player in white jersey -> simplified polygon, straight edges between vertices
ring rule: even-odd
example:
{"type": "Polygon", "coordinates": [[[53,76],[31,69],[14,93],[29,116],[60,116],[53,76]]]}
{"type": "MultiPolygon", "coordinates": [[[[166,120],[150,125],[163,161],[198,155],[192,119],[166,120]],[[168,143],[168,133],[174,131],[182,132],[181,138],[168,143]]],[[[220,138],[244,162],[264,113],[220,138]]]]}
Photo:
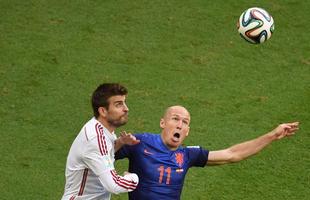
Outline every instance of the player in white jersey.
{"type": "Polygon", "coordinates": [[[109,83],[100,85],[94,92],[92,96],[92,105],[94,113],[94,117],[85,124],[71,146],[68,156],[66,166],[66,182],[64,194],[61,200],[109,200],[112,193],[116,194],[124,192],[129,192],[134,190],[138,183],[138,175],[131,173],[127,173],[123,176],[118,175],[114,168],[114,153],[120,145],[131,141],[123,138],[117,139],[114,132],[116,128],[125,124],[128,120],[128,108],[125,101],[128,89],[118,84],[109,83]]]}

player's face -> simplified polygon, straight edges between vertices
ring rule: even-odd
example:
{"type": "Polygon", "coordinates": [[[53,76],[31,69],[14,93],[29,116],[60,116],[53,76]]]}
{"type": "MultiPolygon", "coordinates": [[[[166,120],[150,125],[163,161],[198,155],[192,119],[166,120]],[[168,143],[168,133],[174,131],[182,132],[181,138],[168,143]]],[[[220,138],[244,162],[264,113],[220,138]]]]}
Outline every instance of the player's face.
{"type": "Polygon", "coordinates": [[[127,123],[128,119],[128,112],[129,110],[126,104],[126,96],[118,95],[117,96],[113,96],[109,98],[109,106],[107,110],[106,108],[106,120],[109,124],[109,125],[114,127],[116,128],[121,126],[127,123]]]}
{"type": "Polygon", "coordinates": [[[173,106],[168,109],[165,115],[161,120],[160,123],[160,127],[162,128],[162,132],[161,136],[166,146],[172,150],[174,150],[178,148],[186,137],[188,135],[190,127],[189,128],[190,121],[190,117],[189,113],[184,107],[178,106],[173,106]]]}

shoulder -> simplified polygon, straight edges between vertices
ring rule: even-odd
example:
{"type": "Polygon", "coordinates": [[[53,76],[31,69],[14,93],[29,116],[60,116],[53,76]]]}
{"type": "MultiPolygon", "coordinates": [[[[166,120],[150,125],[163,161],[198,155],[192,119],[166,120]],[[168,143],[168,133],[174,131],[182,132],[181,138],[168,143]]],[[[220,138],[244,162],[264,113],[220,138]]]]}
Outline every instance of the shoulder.
{"type": "Polygon", "coordinates": [[[102,136],[104,134],[103,127],[95,118],[92,118],[86,123],[82,129],[82,130],[87,138],[89,141],[94,139],[98,137],[98,136],[102,136]]]}
{"type": "Polygon", "coordinates": [[[190,154],[208,154],[209,152],[209,150],[202,148],[204,147],[198,146],[187,146],[183,148],[186,150],[184,151],[186,151],[190,154]]]}
{"type": "Polygon", "coordinates": [[[188,146],[186,147],[185,147],[187,154],[188,157],[190,161],[190,166],[194,166],[201,167],[205,166],[208,159],[209,153],[209,151],[208,150],[203,148],[200,146],[188,146]]]}
{"type": "Polygon", "coordinates": [[[133,135],[135,136],[135,137],[140,140],[145,141],[153,139],[157,137],[157,134],[149,133],[137,133],[133,135]]]}

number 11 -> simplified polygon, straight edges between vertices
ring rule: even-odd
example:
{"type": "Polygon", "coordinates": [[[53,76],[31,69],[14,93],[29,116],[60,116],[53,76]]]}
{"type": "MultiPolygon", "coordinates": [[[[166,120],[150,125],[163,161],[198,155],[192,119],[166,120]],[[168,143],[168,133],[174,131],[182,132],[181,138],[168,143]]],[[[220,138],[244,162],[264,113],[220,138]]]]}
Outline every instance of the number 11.
{"type": "Polygon", "coordinates": [[[166,168],[166,170],[162,164],[158,169],[159,173],[160,171],[159,178],[159,183],[162,183],[162,179],[163,179],[164,172],[168,173],[167,174],[166,184],[170,184],[171,172],[171,168],[169,167],[166,168]]]}

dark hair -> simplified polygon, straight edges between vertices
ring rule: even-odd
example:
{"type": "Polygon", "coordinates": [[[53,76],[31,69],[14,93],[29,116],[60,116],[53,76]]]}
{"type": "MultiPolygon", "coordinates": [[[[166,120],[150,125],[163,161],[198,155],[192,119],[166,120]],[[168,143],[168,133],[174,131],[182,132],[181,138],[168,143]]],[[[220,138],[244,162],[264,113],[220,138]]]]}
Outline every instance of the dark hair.
{"type": "Polygon", "coordinates": [[[95,117],[97,118],[99,115],[98,108],[101,107],[105,107],[107,110],[109,107],[109,101],[108,101],[110,97],[120,95],[127,95],[128,92],[126,88],[123,86],[117,83],[105,83],[100,85],[99,85],[95,91],[93,92],[91,101],[94,114],[95,117]]]}

